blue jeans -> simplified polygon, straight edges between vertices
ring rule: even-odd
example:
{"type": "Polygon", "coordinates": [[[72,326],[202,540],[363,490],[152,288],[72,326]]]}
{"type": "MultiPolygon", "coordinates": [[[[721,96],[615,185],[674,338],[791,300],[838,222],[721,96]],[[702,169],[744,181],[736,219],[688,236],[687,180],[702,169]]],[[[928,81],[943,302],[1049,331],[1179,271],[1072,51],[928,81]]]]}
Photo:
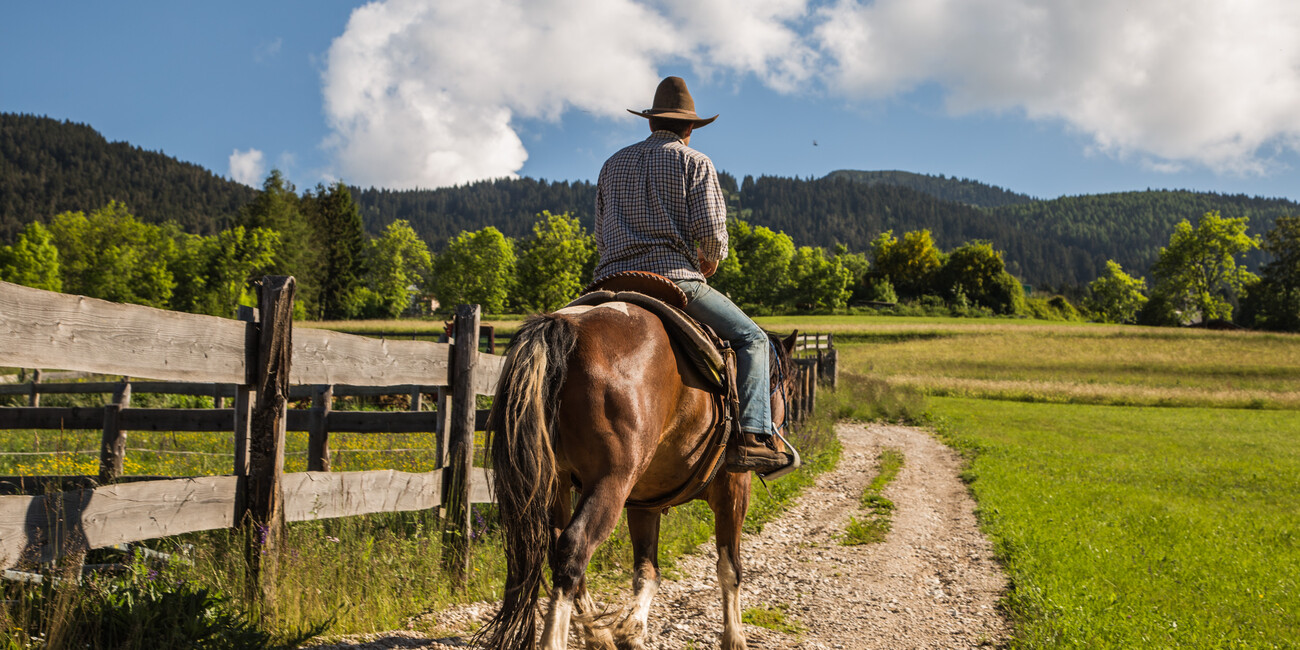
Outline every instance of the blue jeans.
{"type": "Polygon", "coordinates": [[[736,353],[739,397],[741,414],[740,423],[743,432],[769,436],[773,429],[771,413],[769,378],[769,340],[767,334],[746,315],[726,296],[703,282],[694,280],[675,280],[688,298],[686,313],[711,327],[722,338],[729,341],[736,353]]]}

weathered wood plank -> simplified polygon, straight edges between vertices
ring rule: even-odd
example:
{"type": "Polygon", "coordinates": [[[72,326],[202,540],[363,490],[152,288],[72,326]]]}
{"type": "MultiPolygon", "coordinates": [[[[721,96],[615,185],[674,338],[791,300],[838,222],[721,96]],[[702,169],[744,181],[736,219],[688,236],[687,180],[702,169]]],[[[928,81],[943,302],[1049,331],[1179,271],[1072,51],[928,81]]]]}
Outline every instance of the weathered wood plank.
{"type": "Polygon", "coordinates": [[[293,361],[290,378],[292,384],[345,384],[361,386],[388,386],[409,384],[432,385],[446,385],[448,378],[449,347],[445,344],[417,341],[400,341],[376,339],[311,328],[295,328],[293,339],[293,361]]]}
{"type": "Polygon", "coordinates": [[[390,470],[359,472],[306,472],[285,475],[285,516],[287,521],[300,521],[350,516],[374,513],[422,510],[437,507],[440,502],[442,477],[440,469],[427,473],[409,473],[390,470]]]}
{"type": "MultiPolygon", "coordinates": [[[[233,397],[236,389],[235,384],[228,384],[197,382],[156,382],[132,381],[132,392],[139,394],[166,394],[223,397],[233,397]]],[[[80,383],[42,383],[37,385],[37,392],[44,394],[95,394],[114,393],[122,382],[82,382],[80,383]]],[[[26,395],[30,393],[29,384],[0,385],[0,395],[26,395]]]]}
{"type": "Polygon", "coordinates": [[[11,567],[21,561],[52,561],[63,549],[96,548],[191,532],[232,527],[235,521],[235,501],[238,479],[232,475],[156,481],[124,483],[48,496],[0,496],[0,566],[11,567]]]}
{"type": "Polygon", "coordinates": [[[143,306],[118,304],[90,298],[56,293],[0,282],[0,361],[3,366],[56,368],[168,380],[244,383],[247,371],[243,352],[246,324],[228,319],[167,311],[143,306]]]}
{"type": "Polygon", "coordinates": [[[313,405],[310,419],[308,452],[307,459],[308,471],[319,472],[326,472],[330,471],[329,424],[328,417],[332,409],[333,393],[333,386],[328,385],[314,386],[313,405]]]}
{"type": "Polygon", "coordinates": [[[231,409],[157,409],[130,408],[122,410],[119,415],[121,426],[126,429],[140,431],[181,431],[204,432],[230,431],[234,428],[235,411],[231,409]]]}
{"type": "Polygon", "coordinates": [[[101,429],[103,422],[103,407],[79,407],[61,408],[39,407],[2,407],[0,411],[0,430],[13,429],[101,429]]]}
{"type": "Polygon", "coordinates": [[[486,354],[480,354],[474,377],[474,391],[478,394],[491,396],[495,394],[498,381],[505,363],[505,357],[486,354]]]}

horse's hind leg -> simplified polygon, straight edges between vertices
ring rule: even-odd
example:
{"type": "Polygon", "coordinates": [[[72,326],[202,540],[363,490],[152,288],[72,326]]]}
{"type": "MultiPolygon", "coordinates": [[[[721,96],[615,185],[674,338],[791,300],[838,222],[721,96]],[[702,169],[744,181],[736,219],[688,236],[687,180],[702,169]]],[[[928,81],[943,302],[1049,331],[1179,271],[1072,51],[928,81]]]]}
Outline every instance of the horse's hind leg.
{"type": "Polygon", "coordinates": [[[575,603],[584,585],[585,571],[595,547],[609,536],[616,524],[629,490],[624,481],[608,479],[592,486],[590,492],[582,496],[572,519],[559,535],[553,550],[552,573],[553,585],[550,608],[546,617],[541,646],[542,650],[562,650],[567,647],[567,635],[575,603]]]}
{"type": "MultiPolygon", "coordinates": [[[[553,575],[557,574],[557,556],[556,549],[560,536],[571,520],[572,503],[571,480],[567,474],[560,478],[560,488],[552,505],[551,519],[552,523],[552,536],[549,560],[553,575]]],[[[581,626],[584,640],[587,650],[617,650],[611,632],[606,628],[591,625],[584,622],[581,626]]],[[[597,608],[586,588],[585,576],[579,585],[574,604],[579,616],[594,617],[597,608]]]]}
{"type": "Polygon", "coordinates": [[[721,643],[721,650],[746,650],[747,646],[742,627],[739,589],[741,580],[740,536],[749,501],[750,475],[746,473],[726,473],[718,476],[710,487],[708,501],[715,516],[715,537],[718,556],[717,569],[718,582],[722,593],[724,628],[721,643]]]}
{"type": "Polygon", "coordinates": [[[645,650],[644,640],[650,607],[660,585],[660,574],[657,555],[661,516],[658,511],[628,510],[628,524],[633,550],[634,573],[633,582],[633,606],[627,617],[618,625],[614,634],[619,650],[645,650]]]}

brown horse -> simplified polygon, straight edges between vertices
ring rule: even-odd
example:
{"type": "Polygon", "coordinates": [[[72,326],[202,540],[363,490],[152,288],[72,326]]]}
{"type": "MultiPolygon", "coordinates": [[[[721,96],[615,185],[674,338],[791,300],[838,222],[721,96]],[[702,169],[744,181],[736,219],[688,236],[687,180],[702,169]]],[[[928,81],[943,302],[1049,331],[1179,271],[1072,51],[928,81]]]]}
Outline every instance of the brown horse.
{"type": "MultiPolygon", "coordinates": [[[[708,446],[710,432],[721,417],[712,395],[689,362],[675,349],[657,316],[636,306],[618,302],[593,307],[574,307],[528,319],[513,340],[497,391],[488,433],[508,570],[502,609],[478,636],[490,649],[531,650],[537,647],[535,615],[547,562],[552,572],[551,598],[541,639],[543,650],[565,649],[571,618],[579,622],[588,649],[643,649],[648,611],[659,586],[658,539],[662,509],[627,509],[634,560],[633,598],[628,613],[612,625],[594,625],[598,614],[584,584],[586,568],[595,548],[611,534],[626,503],[651,503],[680,487],[708,446]]],[[[750,474],[720,471],[698,497],[707,501],[715,516],[718,581],[722,591],[724,618],[722,649],[741,650],[747,648],[740,621],[740,535],[750,496],[750,474]]],[[[769,334],[775,421],[784,421],[790,357],[794,336],[782,342],[769,334]]]]}

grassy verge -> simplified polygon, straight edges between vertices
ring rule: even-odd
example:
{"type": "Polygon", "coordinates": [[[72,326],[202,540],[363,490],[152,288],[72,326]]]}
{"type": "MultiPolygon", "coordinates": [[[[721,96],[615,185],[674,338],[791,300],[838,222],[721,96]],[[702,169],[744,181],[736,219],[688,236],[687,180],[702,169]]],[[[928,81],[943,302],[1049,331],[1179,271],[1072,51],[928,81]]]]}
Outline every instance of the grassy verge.
{"type": "Polygon", "coordinates": [[[1012,583],[1005,602],[1016,624],[1016,646],[1036,648],[1272,648],[1295,647],[1300,636],[1300,546],[1300,418],[1291,412],[1187,408],[1169,409],[1080,405],[1030,404],[940,397],[930,402],[943,436],[972,459],[966,476],[979,503],[980,519],[996,544],[1012,583]]]}

